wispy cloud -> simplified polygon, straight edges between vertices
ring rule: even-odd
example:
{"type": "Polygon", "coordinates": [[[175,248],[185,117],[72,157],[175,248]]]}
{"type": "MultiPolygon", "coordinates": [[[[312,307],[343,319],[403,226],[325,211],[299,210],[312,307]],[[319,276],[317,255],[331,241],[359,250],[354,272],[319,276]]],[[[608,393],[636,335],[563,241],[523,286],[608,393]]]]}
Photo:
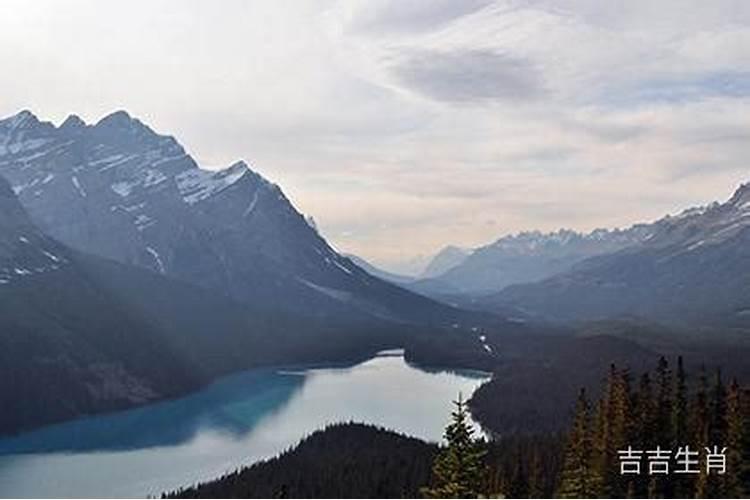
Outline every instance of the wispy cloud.
{"type": "Polygon", "coordinates": [[[428,97],[439,101],[465,103],[499,100],[519,101],[535,98],[542,94],[542,82],[538,73],[529,61],[490,51],[473,49],[469,50],[444,52],[436,51],[421,51],[407,52],[402,62],[398,63],[393,70],[398,79],[406,86],[428,97]]]}
{"type": "Polygon", "coordinates": [[[354,32],[363,32],[380,35],[425,32],[439,28],[461,17],[477,11],[491,4],[493,0],[417,0],[406,2],[399,0],[382,0],[378,2],[370,2],[359,6],[350,27],[354,32]]]}
{"type": "Polygon", "coordinates": [[[599,96],[601,102],[619,106],[630,106],[647,105],[655,103],[682,103],[714,98],[739,98],[750,97],[750,72],[744,71],[721,71],[692,75],[672,75],[668,77],[641,80],[621,88],[609,89],[599,96]]]}

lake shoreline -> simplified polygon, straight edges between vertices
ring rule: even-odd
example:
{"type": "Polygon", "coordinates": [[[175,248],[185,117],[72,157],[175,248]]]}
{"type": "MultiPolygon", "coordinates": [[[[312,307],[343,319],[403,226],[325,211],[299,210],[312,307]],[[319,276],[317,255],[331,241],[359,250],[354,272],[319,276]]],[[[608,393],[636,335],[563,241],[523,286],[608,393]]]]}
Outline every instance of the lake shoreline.
{"type": "MultiPolygon", "coordinates": [[[[223,374],[213,378],[186,391],[182,391],[159,398],[144,402],[80,415],[26,428],[17,432],[6,433],[0,432],[0,441],[16,438],[50,427],[65,424],[71,422],[120,413],[162,403],[179,400],[206,389],[222,381],[249,371],[261,370],[294,372],[321,369],[350,368],[373,358],[392,351],[399,351],[407,364],[423,371],[438,373],[442,372],[459,374],[474,375],[484,377],[491,377],[493,372],[471,368],[462,368],[451,365],[444,366],[417,362],[410,357],[408,349],[402,346],[393,346],[375,350],[362,355],[329,361],[324,360],[305,363],[275,363],[263,364],[223,374]]],[[[2,449],[0,449],[0,456],[4,455],[2,449]]]]}
{"type": "Polygon", "coordinates": [[[0,497],[62,497],[111,496],[140,497],[211,479],[245,466],[271,458],[295,446],[307,436],[329,425],[341,422],[358,422],[375,425],[430,442],[439,442],[450,411],[450,403],[458,393],[471,394],[486,378],[474,373],[457,374],[454,369],[426,371],[407,362],[403,350],[381,352],[363,362],[351,363],[278,365],[234,374],[217,380],[202,390],[189,396],[112,414],[92,416],[46,427],[15,438],[0,439],[0,497]]]}
{"type": "Polygon", "coordinates": [[[275,369],[292,369],[304,367],[316,368],[321,367],[341,366],[342,368],[354,366],[376,356],[378,352],[393,348],[385,347],[381,349],[376,349],[360,355],[338,359],[286,364],[271,362],[267,364],[259,364],[242,369],[224,373],[208,379],[201,383],[195,385],[186,390],[178,391],[151,400],[125,405],[115,405],[111,408],[88,413],[82,413],[78,415],[41,424],[29,426],[17,431],[5,432],[0,430],[0,441],[7,439],[14,438],[52,426],[59,425],[78,420],[106,415],[147,407],[152,405],[181,399],[208,388],[224,379],[252,370],[275,369]]]}

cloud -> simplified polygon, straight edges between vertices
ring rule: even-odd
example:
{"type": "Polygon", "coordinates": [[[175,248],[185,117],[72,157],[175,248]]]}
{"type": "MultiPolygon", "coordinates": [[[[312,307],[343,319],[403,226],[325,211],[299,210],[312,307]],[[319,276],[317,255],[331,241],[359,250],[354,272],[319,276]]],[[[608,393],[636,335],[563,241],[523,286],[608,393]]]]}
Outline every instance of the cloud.
{"type": "Polygon", "coordinates": [[[407,2],[400,0],[385,0],[377,2],[364,2],[358,6],[353,14],[354,19],[350,27],[353,31],[376,35],[422,32],[437,29],[454,20],[477,11],[491,4],[491,0],[418,0],[407,2]]]}
{"type": "Polygon", "coordinates": [[[750,96],[750,72],[742,71],[719,71],[693,75],[672,76],[652,79],[648,78],[622,88],[609,90],[602,96],[601,101],[612,105],[623,106],[645,105],[653,103],[682,103],[719,97],[732,98],[741,98],[750,96]]]}
{"type": "Polygon", "coordinates": [[[543,93],[540,75],[529,61],[507,55],[486,50],[464,50],[447,52],[431,51],[416,51],[408,53],[405,59],[393,68],[393,72],[402,84],[425,96],[439,101],[457,103],[483,102],[497,100],[509,100],[522,101],[538,97],[543,93]]]}

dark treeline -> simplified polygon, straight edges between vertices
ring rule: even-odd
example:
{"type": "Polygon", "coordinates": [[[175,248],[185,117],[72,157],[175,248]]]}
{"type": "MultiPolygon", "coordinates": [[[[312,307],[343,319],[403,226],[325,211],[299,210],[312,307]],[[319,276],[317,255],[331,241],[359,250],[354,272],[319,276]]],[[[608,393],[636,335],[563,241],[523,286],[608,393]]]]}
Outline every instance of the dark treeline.
{"type": "Polygon", "coordinates": [[[196,498],[414,498],[419,496],[419,491],[428,481],[437,446],[373,426],[349,423],[333,425],[312,434],[295,448],[267,461],[261,462],[227,475],[217,480],[172,493],[171,497],[196,498]]]}
{"type": "Polygon", "coordinates": [[[709,376],[703,369],[689,377],[680,358],[672,371],[666,359],[660,358],[655,371],[635,377],[629,370],[612,366],[600,399],[592,404],[583,389],[579,395],[574,420],[568,435],[558,495],[571,498],[594,497],[704,498],[743,497],[750,492],[750,391],[741,388],[735,379],[726,384],[719,370],[709,376]],[[629,448],[642,452],[641,474],[620,474],[621,457],[617,452],[629,448]],[[647,452],[658,448],[671,451],[668,461],[669,474],[649,474],[647,452]],[[726,474],[720,474],[715,470],[707,474],[705,463],[706,448],[726,448],[726,474]],[[700,452],[694,473],[678,474],[677,450],[685,447],[700,452]]]}
{"type": "Polygon", "coordinates": [[[647,371],[637,376],[628,369],[619,369],[613,364],[595,402],[590,400],[585,389],[581,389],[575,408],[574,416],[561,445],[548,436],[523,434],[497,441],[489,445],[485,463],[487,467],[480,496],[592,498],[742,498],[750,494],[750,390],[741,388],[736,380],[724,381],[720,369],[709,375],[704,368],[689,376],[680,357],[672,370],[666,358],[660,357],[653,371],[647,371]],[[707,458],[709,453],[725,465],[707,469],[707,458]],[[626,472],[636,465],[639,473],[623,474],[621,459],[629,464],[626,472]],[[685,464],[685,450],[695,453],[686,457],[693,463],[685,464]],[[621,454],[629,448],[633,453],[632,458],[621,454]],[[654,450],[661,450],[660,456],[655,457],[654,450]],[[658,466],[652,471],[650,467],[655,461],[658,466]]]}
{"type": "Polygon", "coordinates": [[[640,371],[648,370],[655,365],[659,358],[658,354],[629,340],[605,335],[578,338],[564,335],[557,336],[533,337],[514,341],[511,346],[495,338],[498,353],[503,352],[501,360],[493,370],[493,378],[475,391],[470,402],[472,413],[483,426],[494,434],[557,432],[565,431],[571,423],[573,404],[580,387],[590,388],[592,396],[597,394],[610,361],[640,371]]]}
{"type": "Polygon", "coordinates": [[[422,489],[423,495],[428,498],[525,497],[548,498],[554,495],[562,465],[564,441],[562,435],[548,434],[531,435],[519,434],[488,442],[476,436],[473,428],[469,423],[469,413],[466,405],[459,396],[444,435],[444,442],[435,459],[428,485],[422,489]]]}
{"type": "MultiPolygon", "coordinates": [[[[369,425],[349,423],[333,425],[312,434],[293,449],[269,460],[261,462],[226,475],[216,480],[170,493],[167,498],[418,498],[424,496],[424,488],[431,482],[433,464],[439,448],[435,445],[369,425]]],[[[484,489],[507,492],[516,497],[534,496],[547,497],[554,493],[561,464],[563,438],[559,435],[515,436],[486,444],[484,489]]]]}
{"type": "Polygon", "coordinates": [[[552,498],[556,491],[563,461],[564,436],[560,434],[550,434],[530,435],[526,434],[506,437],[490,443],[486,459],[489,465],[487,476],[487,491],[512,498],[552,498]]]}

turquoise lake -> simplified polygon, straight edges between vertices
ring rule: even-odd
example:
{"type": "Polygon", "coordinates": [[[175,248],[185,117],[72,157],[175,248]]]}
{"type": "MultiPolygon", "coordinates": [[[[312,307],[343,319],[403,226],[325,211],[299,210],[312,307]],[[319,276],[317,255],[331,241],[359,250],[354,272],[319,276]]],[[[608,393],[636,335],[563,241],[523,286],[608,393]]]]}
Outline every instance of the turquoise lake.
{"type": "Polygon", "coordinates": [[[400,351],[388,351],[362,363],[346,367],[287,370],[277,369],[252,370],[225,378],[187,397],[122,412],[80,419],[47,427],[12,438],[0,439],[0,497],[136,497],[157,496],[165,491],[213,478],[244,465],[273,456],[297,443],[306,435],[330,423],[349,421],[372,423],[431,441],[439,441],[451,409],[451,402],[461,392],[467,398],[488,376],[474,372],[427,371],[406,364],[400,351]]]}

